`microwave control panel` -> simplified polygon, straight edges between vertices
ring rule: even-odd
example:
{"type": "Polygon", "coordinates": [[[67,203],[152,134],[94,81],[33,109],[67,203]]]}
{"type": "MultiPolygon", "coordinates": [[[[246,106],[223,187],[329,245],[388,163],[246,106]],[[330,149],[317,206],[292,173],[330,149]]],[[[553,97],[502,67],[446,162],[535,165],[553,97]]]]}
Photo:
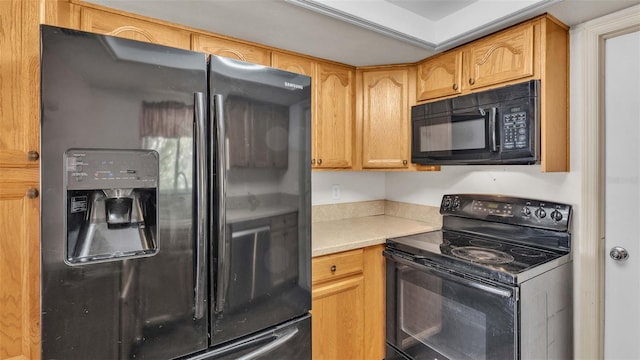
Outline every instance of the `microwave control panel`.
{"type": "Polygon", "coordinates": [[[502,117],[503,131],[502,148],[504,151],[524,149],[529,148],[529,136],[528,115],[524,108],[520,106],[512,106],[514,107],[507,108],[502,117]]]}

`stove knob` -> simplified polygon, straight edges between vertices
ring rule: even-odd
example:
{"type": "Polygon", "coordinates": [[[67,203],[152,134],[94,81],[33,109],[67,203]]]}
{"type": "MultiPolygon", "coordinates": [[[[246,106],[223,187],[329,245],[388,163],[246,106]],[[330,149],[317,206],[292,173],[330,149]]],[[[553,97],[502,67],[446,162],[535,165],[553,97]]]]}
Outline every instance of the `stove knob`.
{"type": "Polygon", "coordinates": [[[550,217],[554,220],[558,222],[562,220],[563,218],[563,216],[559,211],[555,210],[550,214],[550,217]]]}
{"type": "Polygon", "coordinates": [[[454,199],[453,206],[456,210],[457,209],[460,207],[460,201],[457,197],[456,199],[454,199]]]}
{"type": "Polygon", "coordinates": [[[543,208],[539,208],[535,211],[535,215],[539,218],[542,219],[546,217],[547,214],[543,208]]]}
{"type": "Polygon", "coordinates": [[[522,215],[526,217],[530,216],[531,215],[531,211],[530,208],[526,207],[523,207],[522,211],[522,215]]]}
{"type": "Polygon", "coordinates": [[[451,198],[449,197],[445,197],[443,201],[443,205],[442,205],[444,209],[446,209],[450,208],[451,204],[451,198]]]}

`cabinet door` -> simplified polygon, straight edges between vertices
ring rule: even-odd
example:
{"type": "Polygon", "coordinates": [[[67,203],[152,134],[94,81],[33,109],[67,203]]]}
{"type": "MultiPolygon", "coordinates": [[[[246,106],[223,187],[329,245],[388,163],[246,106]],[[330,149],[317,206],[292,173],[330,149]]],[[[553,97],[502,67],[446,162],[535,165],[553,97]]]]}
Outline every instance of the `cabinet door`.
{"type": "Polygon", "coordinates": [[[455,52],[446,53],[427,60],[418,65],[417,70],[418,74],[417,87],[417,100],[421,101],[446,96],[455,95],[460,93],[462,88],[462,66],[463,54],[460,50],[455,52]]]}
{"type": "Polygon", "coordinates": [[[531,76],[533,75],[533,45],[534,37],[532,24],[527,24],[478,41],[469,46],[465,52],[465,61],[468,74],[466,86],[470,89],[474,89],[531,76]]]}
{"type": "Polygon", "coordinates": [[[353,127],[354,109],[353,104],[354,82],[354,71],[350,68],[332,64],[318,63],[314,81],[315,89],[315,108],[312,121],[312,161],[314,168],[348,168],[352,166],[353,127]]]}
{"type": "Polygon", "coordinates": [[[363,85],[362,168],[407,168],[410,161],[410,122],[408,98],[408,70],[402,69],[395,70],[369,71],[362,72],[363,85]]]}
{"type": "Polygon", "coordinates": [[[293,55],[276,52],[274,50],[271,57],[271,66],[275,68],[309,76],[313,76],[313,72],[315,65],[313,61],[306,58],[293,55]]]}
{"type": "Polygon", "coordinates": [[[271,61],[269,50],[259,47],[221,38],[199,34],[193,34],[192,41],[192,49],[198,51],[204,52],[225,57],[261,65],[269,66],[271,61]]]}
{"type": "Polygon", "coordinates": [[[109,12],[88,8],[82,8],[80,24],[81,30],[152,43],[186,49],[190,49],[190,32],[165,25],[142,20],[109,12]]]}
{"type": "Polygon", "coordinates": [[[26,195],[30,188],[37,189],[39,185],[39,172],[38,168],[26,169],[0,167],[0,227],[2,231],[0,238],[0,295],[0,328],[2,329],[0,337],[0,359],[35,358],[39,357],[40,315],[39,273],[40,269],[39,246],[40,225],[39,218],[39,199],[35,197],[36,193],[31,190],[31,198],[26,195]]]}
{"type": "Polygon", "coordinates": [[[316,287],[312,291],[312,355],[313,360],[334,359],[363,359],[364,312],[363,304],[364,288],[364,281],[362,276],[355,276],[336,281],[329,282],[316,287]]]}
{"type": "MultiPolygon", "coordinates": [[[[43,9],[39,1],[3,0],[0,4],[0,101],[0,316],[0,359],[38,359],[40,352],[40,226],[39,201],[34,190],[39,188],[40,173],[37,154],[40,146],[40,76],[39,57],[40,41],[39,26],[43,9]]],[[[48,1],[47,6],[56,5],[48,1]]]]}

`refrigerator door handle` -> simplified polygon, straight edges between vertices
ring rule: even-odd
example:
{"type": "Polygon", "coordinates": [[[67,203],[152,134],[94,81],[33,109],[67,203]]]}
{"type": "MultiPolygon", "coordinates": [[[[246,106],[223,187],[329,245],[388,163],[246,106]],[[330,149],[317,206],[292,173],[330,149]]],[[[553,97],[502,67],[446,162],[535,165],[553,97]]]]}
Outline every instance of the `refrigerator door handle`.
{"type": "Polygon", "coordinates": [[[196,245],[196,262],[194,298],[194,319],[200,319],[204,317],[206,305],[205,303],[206,259],[206,250],[205,246],[207,237],[207,229],[206,225],[207,219],[207,198],[206,194],[207,178],[207,154],[206,150],[207,142],[206,127],[205,94],[197,91],[194,95],[194,105],[196,149],[196,158],[197,164],[196,171],[197,181],[196,200],[197,204],[196,245]]]}
{"type": "Polygon", "coordinates": [[[227,160],[228,156],[226,142],[226,134],[224,122],[224,116],[223,95],[216,93],[213,97],[214,112],[217,132],[216,145],[217,143],[217,186],[218,190],[217,227],[218,242],[217,245],[217,267],[215,312],[219,313],[223,311],[226,302],[227,284],[230,263],[227,245],[226,232],[226,183],[227,160]]]}

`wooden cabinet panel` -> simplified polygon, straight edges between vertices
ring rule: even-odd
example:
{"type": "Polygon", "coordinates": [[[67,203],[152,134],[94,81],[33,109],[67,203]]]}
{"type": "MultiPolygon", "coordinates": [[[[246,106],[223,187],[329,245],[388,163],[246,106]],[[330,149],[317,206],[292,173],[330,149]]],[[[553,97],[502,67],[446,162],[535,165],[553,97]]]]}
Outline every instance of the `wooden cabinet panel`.
{"type": "Polygon", "coordinates": [[[314,83],[315,87],[314,110],[312,122],[312,163],[314,168],[351,168],[353,161],[352,153],[353,143],[353,131],[354,109],[353,103],[354,85],[354,70],[348,67],[319,62],[317,66],[314,83]]]}
{"type": "Polygon", "coordinates": [[[365,320],[364,341],[365,351],[365,359],[384,359],[385,355],[385,333],[386,319],[385,315],[386,303],[386,262],[383,253],[385,246],[383,243],[375,246],[370,246],[364,249],[364,267],[363,271],[365,279],[364,308],[366,313],[365,320]]]}
{"type": "Polygon", "coordinates": [[[312,313],[313,359],[384,359],[385,348],[385,261],[382,252],[384,244],[313,258],[312,263],[312,313]]]}
{"type": "Polygon", "coordinates": [[[29,189],[39,190],[39,165],[36,156],[29,157],[29,151],[39,152],[40,132],[40,101],[39,92],[40,78],[39,57],[40,45],[39,26],[42,7],[41,1],[3,0],[0,5],[0,232],[0,359],[38,359],[40,352],[40,308],[39,205],[39,198],[26,196],[29,189]]]}
{"type": "Polygon", "coordinates": [[[312,264],[312,283],[317,283],[345,277],[362,273],[363,269],[363,251],[360,249],[314,258],[312,264]]]}
{"type": "Polygon", "coordinates": [[[312,292],[312,359],[321,360],[349,359],[353,360],[364,359],[363,347],[364,337],[364,281],[362,275],[331,282],[314,288],[312,292]]]}
{"type": "Polygon", "coordinates": [[[271,55],[271,65],[272,67],[292,72],[309,76],[313,76],[315,65],[314,61],[306,58],[288,54],[273,51],[271,55]]]}
{"type": "Polygon", "coordinates": [[[466,86],[471,89],[475,89],[512,80],[533,76],[533,53],[534,29],[533,24],[525,24],[471,44],[465,51],[466,67],[468,73],[466,86]]]}
{"type": "Polygon", "coordinates": [[[39,271],[39,199],[25,196],[30,189],[39,189],[39,169],[0,168],[0,228],[3,232],[0,241],[0,359],[11,358],[39,358],[39,322],[40,318],[39,271]]]}
{"type": "Polygon", "coordinates": [[[39,110],[40,106],[38,93],[40,79],[39,72],[39,39],[37,9],[37,2],[13,0],[11,1],[0,1],[0,57],[1,61],[0,70],[0,166],[20,167],[29,166],[37,167],[37,163],[29,162],[28,157],[28,151],[39,151],[39,110]],[[27,13],[34,10],[35,14],[27,13]],[[28,25],[21,25],[28,22],[28,25]]]}
{"type": "Polygon", "coordinates": [[[452,51],[426,60],[417,66],[418,77],[417,88],[417,99],[418,101],[459,94],[462,89],[462,71],[463,53],[460,51],[452,51]]]}
{"type": "Polygon", "coordinates": [[[390,168],[408,168],[410,161],[410,137],[409,74],[408,69],[395,69],[393,70],[385,70],[363,71],[362,76],[362,101],[363,105],[362,126],[362,167],[379,169],[390,168]]]}
{"type": "Polygon", "coordinates": [[[190,49],[190,34],[188,31],[166,25],[129,17],[109,12],[88,8],[82,8],[80,22],[81,30],[120,37],[135,40],[169,46],[185,49],[190,49]]]}
{"type": "Polygon", "coordinates": [[[247,62],[268,66],[271,64],[270,52],[268,49],[222,38],[200,34],[192,34],[192,49],[194,50],[230,58],[247,62]]]}

